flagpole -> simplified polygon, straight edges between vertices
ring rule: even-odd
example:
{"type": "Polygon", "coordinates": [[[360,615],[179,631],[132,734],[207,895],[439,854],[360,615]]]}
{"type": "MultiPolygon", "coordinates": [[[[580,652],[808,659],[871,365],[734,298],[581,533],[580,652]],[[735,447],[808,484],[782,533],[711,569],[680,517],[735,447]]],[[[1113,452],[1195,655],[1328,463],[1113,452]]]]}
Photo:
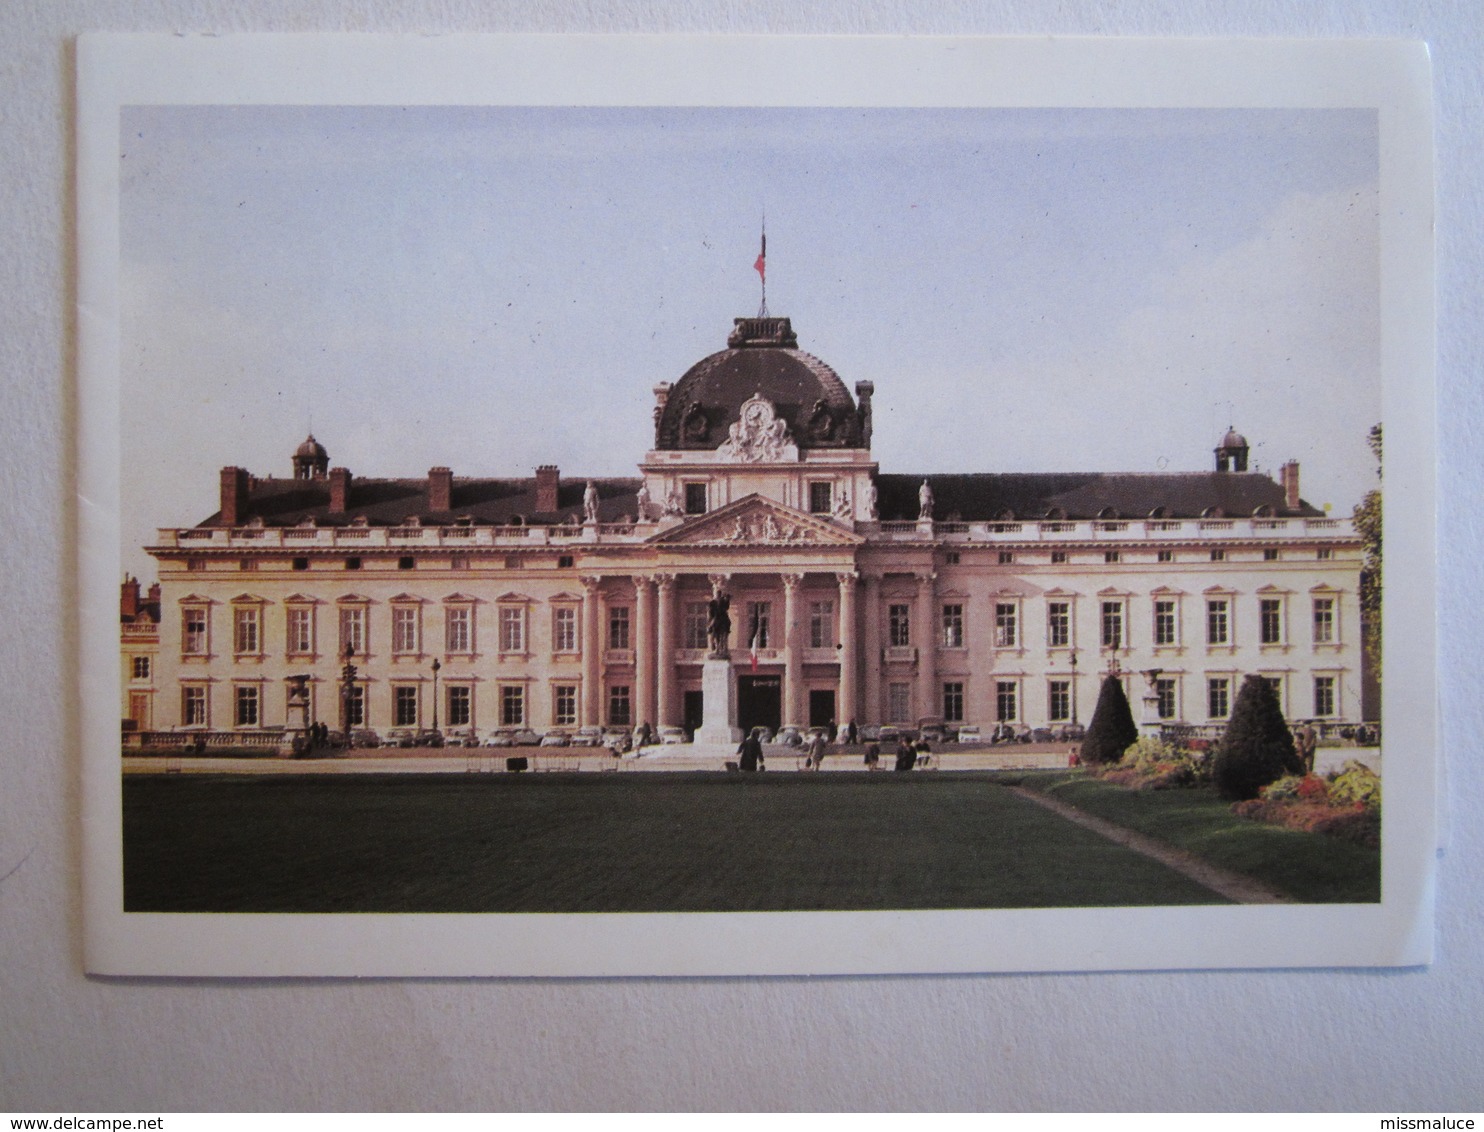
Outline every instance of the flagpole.
{"type": "Polygon", "coordinates": [[[760,276],[761,284],[761,301],[758,318],[768,318],[768,312],[766,298],[766,221],[764,212],[762,222],[761,245],[760,254],[754,265],[760,276]]]}

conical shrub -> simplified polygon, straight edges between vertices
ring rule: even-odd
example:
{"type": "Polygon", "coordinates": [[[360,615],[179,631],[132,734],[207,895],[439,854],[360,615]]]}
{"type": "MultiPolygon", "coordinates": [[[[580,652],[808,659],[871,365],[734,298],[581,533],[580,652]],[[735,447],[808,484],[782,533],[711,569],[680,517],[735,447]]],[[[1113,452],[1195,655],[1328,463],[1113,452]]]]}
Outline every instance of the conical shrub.
{"type": "Polygon", "coordinates": [[[1261,788],[1287,774],[1304,774],[1304,767],[1297,755],[1293,739],[1272,686],[1262,677],[1250,675],[1244,679],[1223,738],[1217,746],[1212,759],[1212,779],[1221,797],[1232,800],[1255,799],[1261,788]]]}
{"type": "Polygon", "coordinates": [[[1081,762],[1089,765],[1119,762],[1128,747],[1138,739],[1138,733],[1121,680],[1110,673],[1103,681],[1093,716],[1083,741],[1080,753],[1081,762]]]}

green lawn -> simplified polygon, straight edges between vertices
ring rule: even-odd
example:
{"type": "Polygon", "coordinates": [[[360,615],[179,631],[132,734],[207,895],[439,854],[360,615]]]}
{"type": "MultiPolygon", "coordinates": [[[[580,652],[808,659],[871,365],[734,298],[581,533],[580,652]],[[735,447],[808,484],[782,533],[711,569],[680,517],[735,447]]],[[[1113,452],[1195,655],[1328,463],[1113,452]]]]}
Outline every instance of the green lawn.
{"type": "Polygon", "coordinates": [[[1136,791],[1091,778],[1080,772],[1043,771],[1014,776],[1017,782],[1097,816],[1195,853],[1210,863],[1263,881],[1306,903],[1371,903],[1380,900],[1380,852],[1321,834],[1300,832],[1235,817],[1211,787],[1158,791],[1136,791]]]}
{"type": "Polygon", "coordinates": [[[708,911],[898,909],[1223,903],[1222,898],[1163,866],[1062,819],[996,785],[992,774],[773,774],[749,776],[663,774],[292,776],[129,776],[124,779],[125,906],[128,911],[477,912],[708,911]]]}

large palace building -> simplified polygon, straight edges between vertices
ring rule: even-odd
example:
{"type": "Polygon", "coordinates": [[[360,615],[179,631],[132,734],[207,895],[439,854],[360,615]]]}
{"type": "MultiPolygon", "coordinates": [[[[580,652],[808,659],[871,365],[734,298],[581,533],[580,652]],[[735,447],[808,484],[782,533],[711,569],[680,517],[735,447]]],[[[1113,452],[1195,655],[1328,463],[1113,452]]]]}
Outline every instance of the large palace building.
{"type": "Polygon", "coordinates": [[[149,549],[159,569],[157,657],[136,660],[154,625],[140,621],[124,681],[126,712],[154,730],[260,733],[317,720],[387,732],[436,726],[447,733],[652,726],[693,731],[702,721],[709,602],[722,593],[731,599],[730,673],[738,726],[857,724],[1049,727],[1087,721],[1103,674],[1125,673],[1133,702],[1166,723],[1205,728],[1226,720],[1244,674],[1269,677],[1290,720],[1359,721],[1361,704],[1360,543],[1349,520],[1328,517],[1301,499],[1298,464],[1285,464],[1278,481],[1247,469],[1248,442],[1232,430],[1219,442],[1213,470],[1166,474],[881,474],[872,458],[872,383],[849,389],[829,365],[799,349],[788,318],[738,318],[725,348],[654,391],[654,442],[635,478],[590,480],[544,465],[531,478],[468,478],[437,466],[423,479],[368,478],[336,466],[313,436],[297,448],[287,478],[222,469],[219,511],[195,526],[162,530],[149,549]]]}

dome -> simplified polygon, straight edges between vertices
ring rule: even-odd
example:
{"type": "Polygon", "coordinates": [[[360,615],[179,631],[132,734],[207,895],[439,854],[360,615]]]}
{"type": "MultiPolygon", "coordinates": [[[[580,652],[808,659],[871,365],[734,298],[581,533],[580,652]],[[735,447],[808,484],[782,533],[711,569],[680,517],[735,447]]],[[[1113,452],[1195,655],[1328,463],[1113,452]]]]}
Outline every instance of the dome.
{"type": "Polygon", "coordinates": [[[1236,431],[1234,427],[1230,427],[1219,444],[1223,448],[1244,448],[1249,447],[1247,439],[1236,431]]]}
{"type": "Polygon", "coordinates": [[[295,452],[295,459],[316,461],[329,458],[326,449],[310,434],[295,452]]]}
{"type": "Polygon", "coordinates": [[[295,479],[321,478],[327,474],[329,459],[326,449],[311,434],[297,448],[292,459],[295,479]]]}
{"type": "Polygon", "coordinates": [[[788,317],[737,318],[726,349],[696,362],[668,392],[656,423],[656,449],[715,450],[728,439],[730,426],[738,421],[743,403],[759,397],[768,401],[787,426],[790,439],[801,449],[866,447],[869,443],[869,390],[863,388],[860,410],[838,374],[825,362],[797,348],[797,340],[788,317]]]}

